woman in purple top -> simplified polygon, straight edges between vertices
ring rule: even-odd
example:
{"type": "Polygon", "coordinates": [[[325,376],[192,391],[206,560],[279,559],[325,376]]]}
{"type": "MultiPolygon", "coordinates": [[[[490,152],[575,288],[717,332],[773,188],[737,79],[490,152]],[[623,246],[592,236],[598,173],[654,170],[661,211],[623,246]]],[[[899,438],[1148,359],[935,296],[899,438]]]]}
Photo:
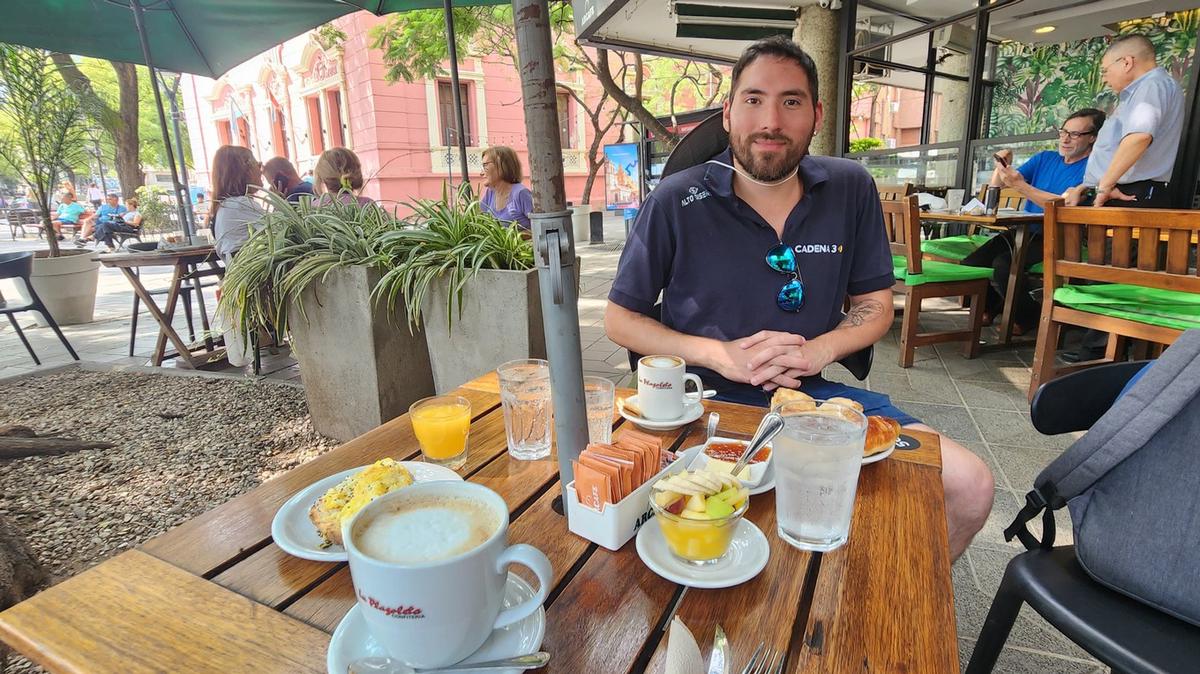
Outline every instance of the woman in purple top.
{"type": "Polygon", "coordinates": [[[529,230],[531,226],[530,217],[533,207],[532,192],[521,183],[522,175],[520,162],[515,151],[508,146],[493,146],[484,151],[483,156],[484,193],[481,202],[482,209],[505,223],[516,223],[521,229],[529,230]]]}

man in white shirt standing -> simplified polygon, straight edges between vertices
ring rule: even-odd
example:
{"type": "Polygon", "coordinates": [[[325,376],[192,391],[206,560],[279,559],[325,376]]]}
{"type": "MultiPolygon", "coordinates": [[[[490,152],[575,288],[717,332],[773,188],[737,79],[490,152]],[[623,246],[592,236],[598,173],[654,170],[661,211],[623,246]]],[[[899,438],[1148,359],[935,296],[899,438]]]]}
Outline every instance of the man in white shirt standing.
{"type": "Polygon", "coordinates": [[[1118,94],[1118,104],[1099,134],[1088,161],[1083,184],[1067,192],[1067,205],[1121,206],[1126,207],[1169,207],[1168,187],[1181,139],[1184,116],[1184,98],[1180,87],[1164,68],[1157,66],[1154,46],[1146,36],[1135,34],[1115,38],[1103,57],[1100,70],[1105,83],[1118,94]]]}

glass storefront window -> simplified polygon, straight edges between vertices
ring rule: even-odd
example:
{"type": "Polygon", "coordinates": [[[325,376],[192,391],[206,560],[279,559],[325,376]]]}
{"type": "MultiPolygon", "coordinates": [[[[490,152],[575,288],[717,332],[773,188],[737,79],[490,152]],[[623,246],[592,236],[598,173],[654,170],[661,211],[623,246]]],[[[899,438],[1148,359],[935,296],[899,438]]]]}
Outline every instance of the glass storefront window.
{"type": "Polygon", "coordinates": [[[851,148],[872,149],[869,145],[879,148],[899,148],[921,144],[921,135],[924,107],[924,75],[890,68],[885,76],[856,81],[852,88],[850,131],[851,148]],[[879,143],[864,144],[864,139],[875,138],[879,143]]]}
{"type": "Polygon", "coordinates": [[[878,183],[909,183],[928,188],[949,187],[955,184],[959,152],[958,147],[941,147],[888,153],[880,152],[855,158],[864,165],[878,183]]]}

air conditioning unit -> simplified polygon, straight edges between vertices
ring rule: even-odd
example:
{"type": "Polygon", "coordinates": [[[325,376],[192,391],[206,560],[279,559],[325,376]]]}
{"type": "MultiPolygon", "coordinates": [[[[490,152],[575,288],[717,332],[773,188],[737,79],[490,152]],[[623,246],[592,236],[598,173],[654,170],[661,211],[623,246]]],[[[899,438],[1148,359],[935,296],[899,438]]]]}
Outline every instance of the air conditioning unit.
{"type": "Polygon", "coordinates": [[[739,40],[739,41],[754,40],[780,35],[790,37],[796,28],[797,12],[796,8],[712,0],[674,1],[670,6],[670,13],[675,16],[677,37],[739,40]]]}
{"type": "Polygon", "coordinates": [[[933,47],[945,49],[949,51],[964,54],[969,54],[974,46],[975,38],[975,31],[969,27],[961,24],[952,24],[936,29],[933,34],[933,47]]]}

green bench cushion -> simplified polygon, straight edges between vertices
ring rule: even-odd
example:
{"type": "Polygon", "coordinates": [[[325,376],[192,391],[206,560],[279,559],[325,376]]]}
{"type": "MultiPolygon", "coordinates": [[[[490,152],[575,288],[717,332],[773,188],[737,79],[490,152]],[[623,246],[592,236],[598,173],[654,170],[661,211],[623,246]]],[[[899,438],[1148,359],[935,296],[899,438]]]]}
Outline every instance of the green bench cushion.
{"type": "Polygon", "coordinates": [[[922,260],[922,273],[918,275],[908,275],[907,270],[907,263],[904,256],[892,255],[893,263],[894,277],[908,285],[918,285],[926,283],[961,281],[990,278],[993,273],[992,268],[974,267],[951,263],[927,260],[922,260]]]}
{"type": "Polygon", "coordinates": [[[1065,285],[1054,291],[1054,300],[1063,305],[1082,311],[1116,317],[1152,325],[1183,330],[1200,328],[1200,294],[1178,291],[1157,289],[1125,284],[1105,284],[1087,286],[1065,285]]]}
{"type": "Polygon", "coordinates": [[[962,235],[945,237],[923,241],[920,246],[923,253],[943,258],[961,261],[976,250],[989,239],[990,235],[962,235]]]}
{"type": "Polygon", "coordinates": [[[1035,274],[1044,274],[1044,262],[1039,261],[1039,262],[1033,265],[1029,268],[1029,272],[1035,274]]]}

